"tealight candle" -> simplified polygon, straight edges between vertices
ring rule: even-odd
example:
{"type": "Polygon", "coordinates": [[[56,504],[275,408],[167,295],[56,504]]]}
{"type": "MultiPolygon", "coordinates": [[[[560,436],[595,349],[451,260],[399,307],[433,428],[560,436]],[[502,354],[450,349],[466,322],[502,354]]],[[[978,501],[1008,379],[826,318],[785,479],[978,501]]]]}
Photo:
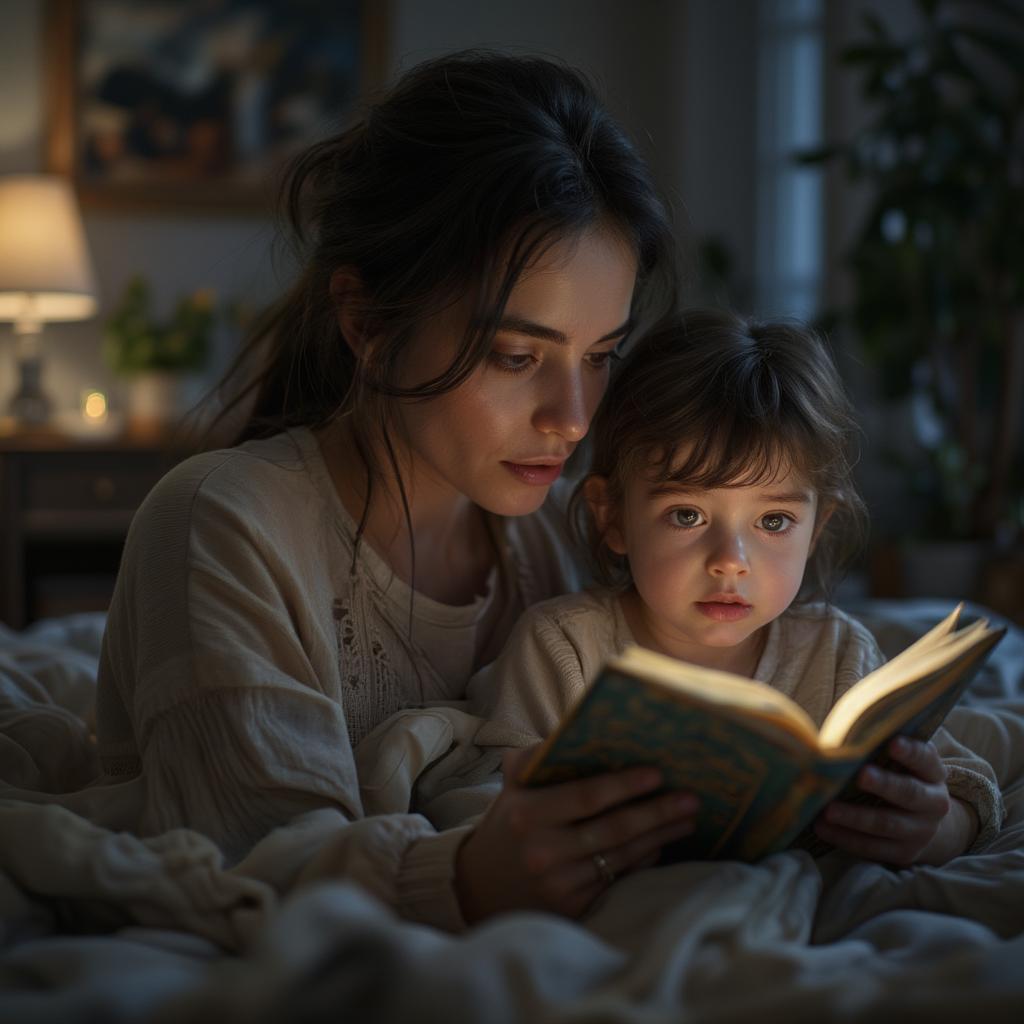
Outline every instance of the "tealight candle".
{"type": "Polygon", "coordinates": [[[82,417],[86,424],[97,425],[105,423],[108,415],[107,400],[105,395],[102,391],[89,389],[82,392],[80,406],[82,417]]]}

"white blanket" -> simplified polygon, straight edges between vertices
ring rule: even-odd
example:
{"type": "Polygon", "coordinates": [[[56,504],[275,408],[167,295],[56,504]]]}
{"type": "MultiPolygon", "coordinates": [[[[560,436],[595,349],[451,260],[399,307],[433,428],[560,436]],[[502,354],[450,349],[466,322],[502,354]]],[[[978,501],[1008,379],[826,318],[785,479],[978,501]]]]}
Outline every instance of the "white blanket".
{"type": "MultiPolygon", "coordinates": [[[[48,623],[21,635],[0,634],[0,775],[10,786],[0,799],[0,1021],[255,1021],[298,1020],[543,1022],[921,1021],[1024,1020],[1024,630],[1013,630],[971,692],[971,707],[955,711],[973,746],[992,760],[1003,786],[1009,818],[999,839],[983,856],[963,857],[944,867],[895,871],[834,856],[816,862],[804,853],[782,853],[756,865],[698,863],[656,868],[621,879],[581,923],[542,914],[509,915],[456,937],[404,922],[349,883],[318,883],[279,899],[268,885],[220,867],[219,850],[188,829],[144,840],[97,826],[97,791],[75,800],[27,802],[30,790],[69,791],[92,771],[89,715],[101,619],[84,617],[48,623]]],[[[857,610],[890,648],[899,648],[938,616],[931,604],[876,604],[857,610]]],[[[269,861],[287,856],[287,843],[271,834],[256,853],[269,861]]],[[[319,826],[314,811],[290,831],[289,841],[319,826]]]]}

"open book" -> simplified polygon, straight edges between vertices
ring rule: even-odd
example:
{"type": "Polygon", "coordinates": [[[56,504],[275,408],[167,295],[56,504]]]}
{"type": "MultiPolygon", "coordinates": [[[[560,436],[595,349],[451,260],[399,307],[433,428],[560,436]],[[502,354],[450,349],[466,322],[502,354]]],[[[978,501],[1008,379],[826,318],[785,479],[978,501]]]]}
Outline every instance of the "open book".
{"type": "Polygon", "coordinates": [[[699,667],[635,646],[609,662],[527,766],[520,780],[529,785],[549,784],[639,764],[658,764],[668,787],[694,790],[701,800],[696,833],[672,848],[672,858],[728,858],[752,860],[790,846],[796,841],[817,853],[826,848],[809,829],[821,809],[852,782],[860,766],[870,759],[885,761],[884,746],[897,733],[925,740],[932,736],[1005,630],[991,628],[983,618],[957,629],[962,603],[944,620],[895,657],[857,682],[836,702],[819,730],[801,707],[769,685],[728,673],[699,667]]]}

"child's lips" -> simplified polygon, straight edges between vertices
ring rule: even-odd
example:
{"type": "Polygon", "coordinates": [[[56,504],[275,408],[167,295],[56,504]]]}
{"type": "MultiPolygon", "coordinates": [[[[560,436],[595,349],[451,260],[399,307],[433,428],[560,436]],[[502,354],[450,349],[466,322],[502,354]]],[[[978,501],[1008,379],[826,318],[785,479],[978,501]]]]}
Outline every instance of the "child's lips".
{"type": "Polygon", "coordinates": [[[726,622],[735,622],[747,617],[754,608],[741,599],[734,597],[724,598],[696,602],[697,609],[705,616],[715,621],[726,622]]]}

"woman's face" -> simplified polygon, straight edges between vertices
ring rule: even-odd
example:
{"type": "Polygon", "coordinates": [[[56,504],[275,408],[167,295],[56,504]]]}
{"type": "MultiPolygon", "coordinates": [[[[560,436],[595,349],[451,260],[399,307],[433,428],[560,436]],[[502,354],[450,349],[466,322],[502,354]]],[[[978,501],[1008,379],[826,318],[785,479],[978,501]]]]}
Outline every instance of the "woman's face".
{"type": "MultiPolygon", "coordinates": [[[[637,267],[632,249],[617,232],[600,227],[554,245],[522,275],[511,294],[490,354],[458,388],[432,399],[401,401],[398,414],[408,446],[407,488],[413,501],[441,501],[461,495],[491,512],[503,515],[523,515],[538,509],[571,453],[585,434],[608,382],[612,352],[627,332],[637,267]]],[[[443,373],[455,358],[468,323],[468,305],[460,302],[431,320],[406,352],[399,379],[403,386],[419,385],[443,373]]]]}

